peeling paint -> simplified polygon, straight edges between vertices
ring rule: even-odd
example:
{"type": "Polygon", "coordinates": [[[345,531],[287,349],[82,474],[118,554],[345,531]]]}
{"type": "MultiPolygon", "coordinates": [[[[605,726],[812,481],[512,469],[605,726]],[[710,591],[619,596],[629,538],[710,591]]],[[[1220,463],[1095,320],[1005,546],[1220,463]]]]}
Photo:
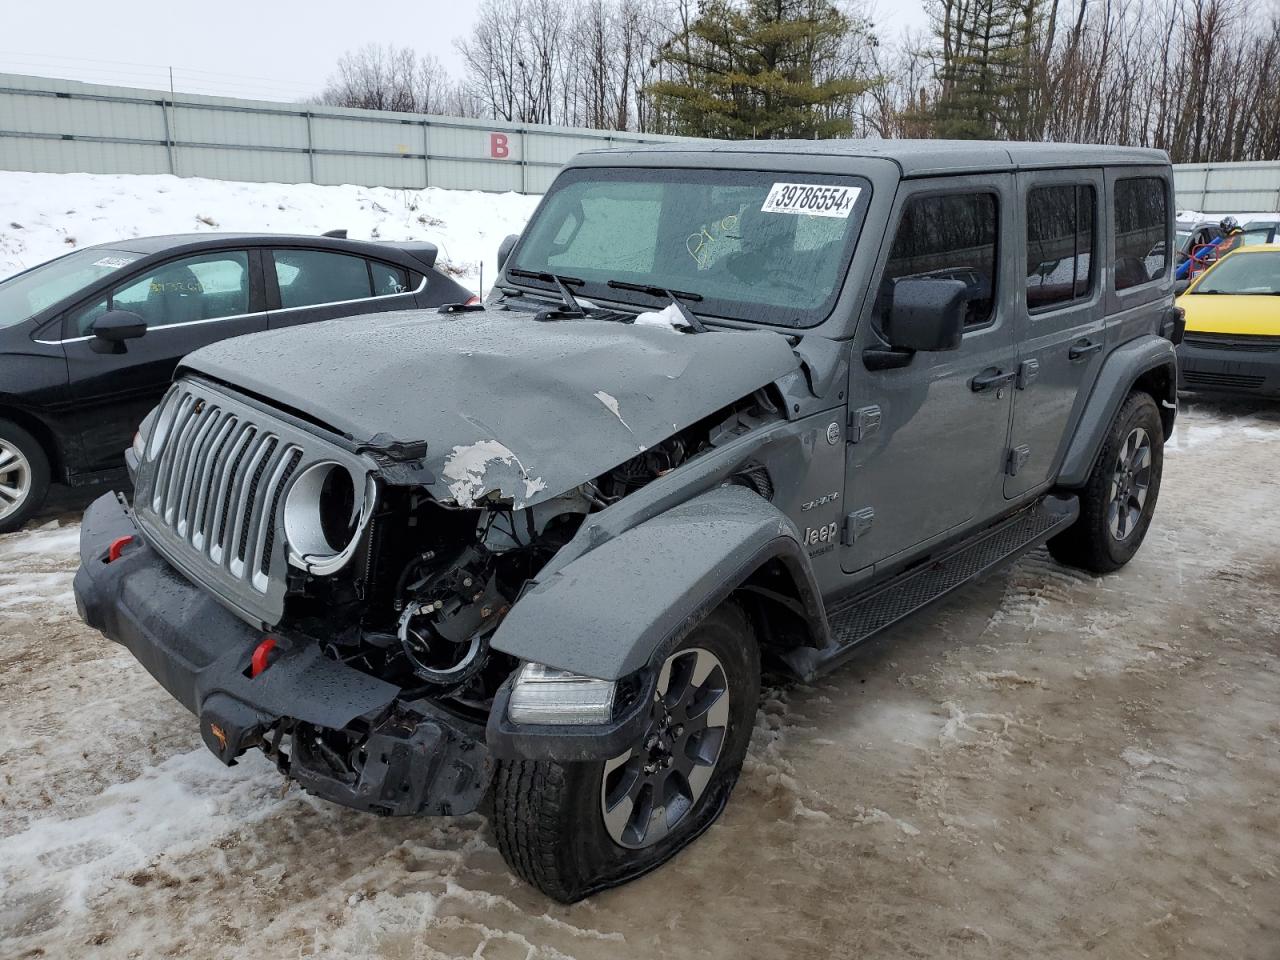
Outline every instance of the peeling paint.
{"type": "Polygon", "coordinates": [[[620,414],[619,404],[616,398],[609,394],[603,391],[597,391],[594,395],[629,431],[631,429],[624,418],[620,414]]]}
{"type": "Polygon", "coordinates": [[[487,475],[494,465],[509,465],[513,463],[517,466],[524,484],[524,500],[547,487],[541,478],[531,478],[517,456],[498,440],[483,440],[470,445],[453,447],[445,462],[442,473],[449,482],[450,494],[459,506],[466,508],[472,507],[489,492],[495,490],[513,499],[517,508],[525,506],[510,493],[504,491],[499,483],[491,484],[487,482],[487,475]]]}

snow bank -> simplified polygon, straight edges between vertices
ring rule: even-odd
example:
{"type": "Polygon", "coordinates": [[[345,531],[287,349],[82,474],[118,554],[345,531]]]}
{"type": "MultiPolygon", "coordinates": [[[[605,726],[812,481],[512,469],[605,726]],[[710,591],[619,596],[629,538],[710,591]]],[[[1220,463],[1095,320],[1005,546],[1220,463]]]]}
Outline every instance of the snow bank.
{"type": "Polygon", "coordinates": [[[0,279],[80,247],[136,237],[174,233],[242,232],[296,233],[314,235],[345,227],[353,240],[427,240],[440,247],[440,263],[473,289],[478,289],[481,262],[487,285],[495,274],[497,246],[505,235],[520,232],[539,199],[531,196],[437,189],[407,190],[341,185],[253,183],[153,175],[48,174],[0,171],[0,279]]]}

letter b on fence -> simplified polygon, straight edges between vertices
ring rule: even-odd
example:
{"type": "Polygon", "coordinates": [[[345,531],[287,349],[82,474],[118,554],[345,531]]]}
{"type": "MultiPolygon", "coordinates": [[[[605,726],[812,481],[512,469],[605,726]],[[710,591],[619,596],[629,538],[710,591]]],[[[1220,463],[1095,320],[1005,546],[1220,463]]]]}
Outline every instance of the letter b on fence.
{"type": "Polygon", "coordinates": [[[495,132],[490,134],[490,157],[496,159],[505,159],[509,157],[510,151],[507,134],[495,132]]]}

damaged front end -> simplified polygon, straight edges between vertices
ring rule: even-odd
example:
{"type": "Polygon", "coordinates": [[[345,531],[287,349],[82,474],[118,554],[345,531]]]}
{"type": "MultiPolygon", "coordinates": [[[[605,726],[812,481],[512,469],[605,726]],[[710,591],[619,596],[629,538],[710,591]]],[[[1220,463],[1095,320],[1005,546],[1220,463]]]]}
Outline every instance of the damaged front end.
{"type": "MultiPolygon", "coordinates": [[[[495,440],[455,446],[436,457],[427,443],[380,436],[356,443],[304,417],[199,377],[184,377],[143,427],[133,508],[108,496],[86,512],[76,593],[84,620],[127,647],[159,681],[200,718],[204,742],[228,765],[248,749],[259,749],[309,792],[348,806],[390,815],[455,814],[475,810],[491,779],[494,711],[521,722],[521,733],[555,733],[554,749],[541,739],[537,750],[571,760],[612,756],[643,721],[653,679],[643,671],[613,681],[579,677],[512,657],[491,645],[496,630],[548,562],[578,534],[586,519],[732,438],[783,415],[765,388],[689,424],[605,471],[560,491],[542,489],[514,452],[495,440]]],[[[747,464],[738,480],[768,498],[770,481],[764,469],[747,464]]],[[[616,408],[597,398],[608,415],[623,420],[616,408]]]]}

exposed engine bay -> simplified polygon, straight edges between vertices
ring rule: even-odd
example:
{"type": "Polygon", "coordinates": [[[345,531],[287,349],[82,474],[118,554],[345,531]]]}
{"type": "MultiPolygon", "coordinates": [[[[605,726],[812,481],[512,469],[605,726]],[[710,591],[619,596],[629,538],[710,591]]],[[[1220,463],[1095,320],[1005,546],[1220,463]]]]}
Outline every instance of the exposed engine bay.
{"type": "MultiPolygon", "coordinates": [[[[460,717],[483,724],[498,688],[519,664],[515,659],[490,648],[490,639],[527,584],[576,533],[586,517],[607,507],[708,450],[782,415],[770,387],[715,413],[597,477],[558,496],[521,509],[497,491],[468,508],[434,498],[419,486],[382,485],[374,512],[349,563],[327,577],[295,567],[290,570],[282,628],[316,639],[329,657],[401,687],[404,702],[423,698],[460,717]]],[[[769,498],[772,492],[766,471],[748,464],[735,479],[769,498]]],[[[337,496],[331,512],[340,517],[349,504],[344,496],[337,496]]]]}

